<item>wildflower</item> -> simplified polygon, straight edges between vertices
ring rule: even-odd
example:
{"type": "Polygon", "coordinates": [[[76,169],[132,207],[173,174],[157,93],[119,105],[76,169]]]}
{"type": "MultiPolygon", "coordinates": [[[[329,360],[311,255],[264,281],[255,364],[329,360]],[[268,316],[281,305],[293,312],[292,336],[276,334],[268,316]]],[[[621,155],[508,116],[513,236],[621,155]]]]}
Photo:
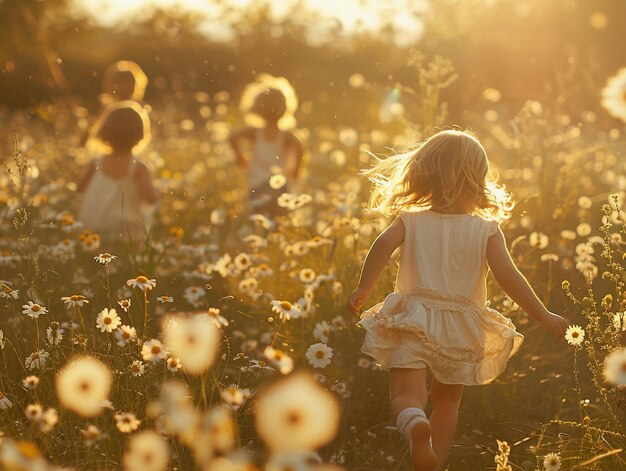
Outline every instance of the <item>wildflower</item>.
{"type": "Polygon", "coordinates": [[[221,315],[220,313],[220,309],[214,308],[209,308],[207,313],[208,317],[212,320],[215,326],[219,328],[223,326],[228,326],[229,324],[228,320],[221,315]]]}
{"type": "Polygon", "coordinates": [[[548,236],[543,233],[539,232],[532,232],[529,237],[529,242],[531,246],[541,249],[547,247],[549,241],[548,236]]]}
{"type": "Polygon", "coordinates": [[[300,312],[297,306],[287,301],[282,301],[274,300],[270,302],[272,306],[272,311],[279,314],[280,319],[288,320],[292,318],[296,318],[300,316],[300,312]]]}
{"type": "Polygon", "coordinates": [[[578,235],[584,237],[588,236],[591,232],[591,226],[587,223],[582,223],[577,226],[576,231],[578,235]]]}
{"type": "Polygon", "coordinates": [[[67,310],[77,307],[81,307],[85,304],[89,303],[86,297],[82,295],[74,295],[67,297],[62,297],[61,299],[64,303],[67,310]]]}
{"type": "Polygon", "coordinates": [[[172,303],[174,302],[174,298],[171,296],[165,295],[161,295],[163,296],[159,296],[156,298],[158,302],[159,302],[162,304],[168,303],[172,303]]]}
{"type": "Polygon", "coordinates": [[[0,282],[0,298],[4,298],[16,300],[19,296],[19,290],[16,290],[11,287],[8,283],[4,282],[0,282]]]}
{"type": "Polygon", "coordinates": [[[40,430],[44,433],[49,433],[52,429],[58,422],[58,412],[53,408],[47,408],[39,419],[37,424],[40,430]]]}
{"type": "Polygon", "coordinates": [[[30,420],[35,421],[41,418],[43,414],[43,407],[39,404],[30,404],[25,408],[24,412],[26,417],[30,420]]]}
{"type": "Polygon", "coordinates": [[[12,403],[0,390],[0,410],[5,410],[11,408],[13,404],[12,403]]]}
{"type": "Polygon", "coordinates": [[[569,344],[573,346],[577,346],[581,345],[584,340],[585,332],[583,328],[579,326],[575,325],[570,325],[567,329],[565,334],[565,338],[569,344]]]}
{"type": "Polygon", "coordinates": [[[23,309],[21,313],[27,315],[32,318],[37,319],[40,315],[48,313],[47,309],[39,304],[28,301],[28,304],[22,306],[23,309]]]}
{"type": "Polygon", "coordinates": [[[166,366],[169,372],[176,372],[182,367],[180,359],[173,357],[169,357],[166,362],[166,366]]]}
{"type": "Polygon", "coordinates": [[[151,340],[144,342],[141,353],[144,360],[154,364],[158,362],[167,358],[167,351],[163,344],[159,341],[155,339],[151,339],[151,340]]]}
{"type": "Polygon", "coordinates": [[[561,460],[560,456],[556,453],[551,452],[545,455],[543,463],[545,471],[559,471],[561,464],[561,460]]]}
{"type": "Polygon", "coordinates": [[[38,385],[40,381],[38,377],[33,375],[29,375],[31,376],[28,376],[22,380],[22,384],[24,388],[31,390],[35,389],[38,385]]]}
{"type": "Polygon", "coordinates": [[[293,369],[293,365],[294,363],[291,357],[281,350],[275,349],[271,346],[267,346],[264,351],[264,356],[272,362],[279,370],[282,374],[286,374],[290,373],[293,369]]]}
{"type": "Polygon", "coordinates": [[[240,389],[238,385],[232,384],[227,388],[220,391],[220,396],[225,403],[229,407],[233,410],[237,410],[242,404],[246,399],[250,397],[250,393],[249,389],[240,389]]]}
{"type": "Polygon", "coordinates": [[[96,358],[89,356],[83,356],[71,361],[63,367],[56,377],[56,387],[57,395],[61,404],[68,409],[84,417],[92,417],[100,414],[102,410],[102,402],[108,399],[112,381],[112,374],[108,367],[96,358]]]}
{"type": "Polygon", "coordinates": [[[145,371],[145,367],[144,363],[139,360],[134,360],[129,367],[129,369],[131,373],[134,377],[139,377],[143,375],[145,371]]]}
{"type": "Polygon", "coordinates": [[[219,330],[207,316],[201,315],[195,315],[190,317],[176,316],[170,316],[164,320],[164,333],[165,343],[172,352],[182,363],[182,369],[191,374],[199,374],[204,371],[213,363],[219,343],[219,330]]]}
{"type": "Polygon", "coordinates": [[[604,360],[603,371],[605,381],[618,386],[626,385],[626,347],[612,352],[607,355],[604,360]]]}
{"type": "Polygon", "coordinates": [[[290,451],[314,450],[324,445],[332,440],[336,434],[339,422],[339,406],[334,396],[325,390],[315,381],[311,375],[304,373],[296,373],[269,387],[257,400],[255,419],[258,433],[271,450],[290,451]]]}
{"type": "Polygon", "coordinates": [[[312,269],[308,268],[304,268],[300,270],[299,275],[298,275],[301,282],[305,284],[308,284],[314,281],[316,276],[315,272],[312,269]]]}
{"type": "Polygon", "coordinates": [[[127,312],[131,305],[131,299],[123,299],[119,301],[118,302],[118,303],[122,309],[126,312],[127,312]]]}
{"type": "Polygon", "coordinates": [[[42,368],[45,366],[48,356],[49,358],[49,353],[42,349],[43,350],[36,351],[32,353],[26,358],[25,362],[25,366],[29,368],[30,370],[42,368]]]}
{"type": "Polygon", "coordinates": [[[233,261],[238,270],[243,271],[251,267],[252,262],[250,256],[244,253],[241,253],[235,257],[233,261]]]}
{"type": "Polygon", "coordinates": [[[152,430],[147,430],[132,436],[129,441],[129,447],[123,458],[124,471],[133,471],[137,470],[148,471],[164,471],[168,468],[169,456],[169,446],[162,436],[152,430]]]}
{"type": "Polygon", "coordinates": [[[147,291],[153,289],[156,285],[156,279],[149,279],[142,275],[135,278],[127,280],[127,285],[136,288],[142,289],[143,291],[147,291]]]}
{"type": "Polygon", "coordinates": [[[115,413],[114,416],[115,423],[118,430],[123,433],[129,433],[135,431],[140,426],[141,421],[137,419],[133,413],[115,413]]]}
{"type": "Polygon", "coordinates": [[[104,252],[106,253],[102,253],[95,257],[94,258],[95,261],[106,266],[107,266],[113,261],[118,258],[117,257],[117,256],[104,252]]]}
{"type": "Polygon", "coordinates": [[[85,440],[85,444],[88,448],[94,444],[102,438],[102,433],[98,427],[92,424],[89,424],[86,429],[81,431],[85,440]]]}
{"type": "Polygon", "coordinates": [[[216,454],[226,454],[233,448],[235,439],[236,429],[230,409],[224,406],[214,406],[201,417],[194,429],[190,430],[191,434],[187,433],[183,438],[193,449],[194,456],[199,463],[205,463],[213,459],[216,454]],[[207,447],[206,443],[210,443],[213,447],[207,447]]]}
{"type": "Polygon", "coordinates": [[[320,342],[328,343],[331,327],[325,320],[316,324],[313,333],[314,339],[320,342]]]}
{"type": "Polygon", "coordinates": [[[121,325],[115,332],[115,336],[117,340],[117,345],[122,347],[128,344],[132,340],[136,338],[136,329],[127,325],[121,325]]]}
{"type": "Polygon", "coordinates": [[[191,305],[196,304],[196,302],[206,294],[204,288],[197,286],[190,286],[185,289],[183,296],[191,305]]]}
{"type": "Polygon", "coordinates": [[[246,294],[250,294],[257,289],[258,285],[258,284],[257,280],[253,277],[249,277],[240,281],[239,286],[238,284],[239,291],[246,294]]]}
{"type": "Polygon", "coordinates": [[[101,332],[106,332],[111,333],[121,324],[121,320],[117,314],[116,309],[110,309],[106,308],[98,314],[96,321],[96,325],[98,329],[99,328],[101,332]]]}
{"type": "Polygon", "coordinates": [[[271,176],[269,182],[269,186],[273,189],[279,189],[283,187],[286,183],[286,181],[287,181],[285,176],[281,174],[276,174],[271,176]]]}
{"type": "Polygon", "coordinates": [[[4,349],[4,348],[6,344],[5,337],[4,339],[4,334],[2,330],[0,330],[0,350],[4,349]]]}
{"type": "Polygon", "coordinates": [[[617,74],[610,78],[602,91],[602,105],[608,112],[612,116],[626,122],[626,68],[622,68],[617,73],[617,74]]]}
{"type": "Polygon", "coordinates": [[[63,338],[64,329],[60,328],[60,324],[55,321],[50,323],[46,330],[46,335],[48,342],[51,346],[59,345],[63,338]]]}
{"type": "Polygon", "coordinates": [[[310,346],[307,351],[305,355],[309,363],[315,368],[323,368],[327,367],[330,363],[333,355],[333,349],[323,343],[317,343],[310,346]]]}

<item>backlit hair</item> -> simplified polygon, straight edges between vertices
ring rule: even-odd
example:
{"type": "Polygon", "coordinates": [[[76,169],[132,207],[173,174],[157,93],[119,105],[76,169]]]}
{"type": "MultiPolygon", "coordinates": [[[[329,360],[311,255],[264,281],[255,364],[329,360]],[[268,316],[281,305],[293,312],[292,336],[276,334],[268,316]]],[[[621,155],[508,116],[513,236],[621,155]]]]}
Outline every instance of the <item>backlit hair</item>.
{"type": "Polygon", "coordinates": [[[268,120],[276,119],[279,129],[289,129],[295,127],[296,123],[294,115],[298,107],[298,99],[293,87],[285,77],[276,77],[269,74],[259,74],[254,81],[246,86],[240,101],[240,108],[244,115],[246,124],[256,127],[263,127],[268,120]]]}
{"type": "MultiPolygon", "coordinates": [[[[107,107],[95,125],[92,131],[90,140],[99,142],[109,148],[108,152],[117,148],[127,148],[136,151],[140,151],[147,145],[151,138],[151,128],[148,115],[144,108],[135,101],[128,100],[113,103],[107,107]]],[[[101,151],[106,151],[106,149],[101,149],[101,151]]]]}
{"type": "Polygon", "coordinates": [[[510,195],[503,186],[497,183],[498,173],[489,161],[485,150],[476,137],[466,131],[452,130],[444,130],[435,134],[424,141],[411,151],[381,159],[370,169],[363,172],[373,182],[373,188],[369,203],[369,208],[387,215],[395,215],[402,211],[416,211],[429,209],[434,206],[441,209],[454,208],[460,201],[471,212],[489,220],[503,221],[509,218],[513,204],[510,195]]]}
{"type": "Polygon", "coordinates": [[[147,76],[138,64],[132,61],[123,60],[114,63],[107,68],[103,77],[103,88],[105,93],[114,101],[131,100],[140,101],[143,99],[148,82],[147,76]]]}

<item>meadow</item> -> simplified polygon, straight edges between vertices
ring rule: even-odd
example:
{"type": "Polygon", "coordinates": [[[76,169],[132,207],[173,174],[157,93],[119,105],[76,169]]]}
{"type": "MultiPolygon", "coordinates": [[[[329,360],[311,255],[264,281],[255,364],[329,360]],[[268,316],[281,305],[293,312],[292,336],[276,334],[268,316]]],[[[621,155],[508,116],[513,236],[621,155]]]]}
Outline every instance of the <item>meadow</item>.
{"type": "MultiPolygon", "coordinates": [[[[225,471],[350,470],[408,470],[408,448],[389,417],[387,374],[359,351],[364,334],[346,308],[346,296],[357,283],[361,264],[373,240],[390,221],[366,209],[370,183],[358,173],[380,156],[408,147],[440,129],[458,124],[449,114],[446,91],[459,80],[452,59],[412,50],[405,60],[407,74],[387,87],[382,101],[378,85],[356,69],[340,85],[343,102],[355,101],[373,113],[355,113],[337,125],[309,99],[300,101],[297,134],[307,150],[303,176],[278,200],[285,213],[272,218],[247,211],[245,180],[226,139],[241,122],[238,96],[227,90],[206,91],[183,85],[148,102],[154,137],[142,156],[162,194],[149,238],[144,244],[107,244],[75,219],[80,200],[75,183],[92,155],[83,143],[99,111],[76,99],[61,96],[23,108],[0,107],[0,134],[7,141],[0,186],[0,466],[7,470],[182,470],[225,471]]],[[[512,319],[526,341],[494,383],[465,390],[448,470],[625,470],[626,353],[624,346],[626,212],[621,210],[626,190],[623,125],[626,120],[626,68],[594,90],[597,102],[573,111],[555,100],[506,103],[501,90],[485,87],[463,124],[477,133],[516,203],[511,220],[502,225],[512,257],[547,306],[581,328],[578,336],[557,343],[488,279],[490,305],[512,319]]],[[[396,266],[389,263],[369,304],[380,302],[393,288],[396,266]]]]}

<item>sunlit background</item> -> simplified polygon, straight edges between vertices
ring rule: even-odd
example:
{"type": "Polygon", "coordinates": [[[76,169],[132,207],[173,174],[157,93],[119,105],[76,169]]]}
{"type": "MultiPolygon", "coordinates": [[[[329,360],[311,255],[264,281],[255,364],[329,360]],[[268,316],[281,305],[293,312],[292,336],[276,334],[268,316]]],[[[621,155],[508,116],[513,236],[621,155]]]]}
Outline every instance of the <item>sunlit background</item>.
{"type": "MultiPolygon", "coordinates": [[[[412,146],[443,127],[471,128],[479,137],[516,203],[511,219],[502,225],[514,261],[552,311],[564,314],[578,329],[579,346],[556,342],[488,278],[490,306],[511,318],[527,340],[493,385],[465,389],[448,471],[512,470],[564,471],[569,469],[626,470],[625,214],[616,210],[626,197],[626,2],[622,0],[0,0],[0,470],[20,460],[20,469],[59,469],[31,466],[41,458],[79,471],[117,471],[145,450],[157,451],[166,463],[157,469],[367,471],[408,469],[408,450],[389,420],[387,375],[360,352],[363,334],[345,308],[346,295],[356,285],[362,260],[376,237],[389,221],[366,210],[370,184],[359,173],[373,163],[373,155],[386,155],[412,146]],[[140,248],[111,244],[78,222],[78,181],[101,151],[89,138],[100,115],[115,96],[104,93],[105,70],[117,61],[135,61],[146,95],[137,94],[152,126],[152,141],[137,155],[161,194],[149,242],[140,248]],[[260,124],[247,110],[269,82],[284,91],[289,115],[281,120],[305,149],[301,174],[284,188],[282,214],[270,218],[248,215],[246,175],[237,165],[228,137],[247,123],[260,124]],[[104,367],[100,382],[112,403],[81,410],[78,397],[54,388],[58,378],[71,390],[74,376],[103,366],[92,361],[67,363],[78,352],[99,358],[104,367]],[[180,324],[189,334],[203,335],[201,354],[166,358],[161,341],[176,344],[188,337],[175,335],[167,340],[162,331],[180,324]],[[262,417],[303,413],[298,430],[262,417]],[[296,439],[320,454],[295,457],[283,452],[296,439]],[[182,317],[163,324],[167,313],[210,313],[211,324],[182,317]],[[260,394],[275,394],[281,400],[257,401],[260,394]],[[111,323],[124,322],[126,339],[111,323]],[[328,468],[310,464],[318,458],[329,464],[328,468]]],[[[370,299],[370,305],[381,300],[393,289],[395,265],[390,263],[370,299]]]]}

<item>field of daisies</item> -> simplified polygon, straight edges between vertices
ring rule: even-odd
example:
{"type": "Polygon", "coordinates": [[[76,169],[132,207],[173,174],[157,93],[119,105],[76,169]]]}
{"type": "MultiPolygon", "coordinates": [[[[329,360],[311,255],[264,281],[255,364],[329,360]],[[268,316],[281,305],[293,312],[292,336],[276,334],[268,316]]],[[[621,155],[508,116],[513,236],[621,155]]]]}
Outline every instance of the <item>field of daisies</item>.
{"type": "MultiPolygon", "coordinates": [[[[404,92],[426,104],[419,111],[397,102],[382,110],[390,124],[383,127],[356,116],[353,126],[322,124],[298,131],[307,151],[304,176],[278,200],[285,213],[272,219],[246,211],[246,187],[226,141],[229,132],[239,121],[236,96],[179,90],[174,99],[150,104],[155,137],[142,157],[155,176],[155,184],[166,193],[156,210],[156,223],[144,246],[108,246],[74,218],[80,201],[75,182],[91,156],[81,143],[95,116],[75,101],[59,100],[20,110],[0,109],[0,134],[13,142],[0,178],[0,468],[4,470],[200,470],[205,471],[408,470],[408,448],[390,421],[386,373],[360,352],[363,333],[345,307],[345,297],[354,286],[367,248],[389,221],[365,210],[369,184],[357,174],[378,154],[416,142],[440,126],[454,125],[446,117],[445,86],[455,79],[453,65],[446,58],[416,55],[411,62],[417,81],[401,85],[404,92]]],[[[553,105],[530,100],[506,119],[501,117],[502,93],[493,88],[482,91],[480,106],[466,123],[477,132],[517,203],[512,219],[503,226],[513,258],[551,310],[563,314],[572,323],[565,342],[555,342],[489,280],[490,305],[511,318],[527,339],[504,373],[490,386],[466,388],[448,470],[625,470],[626,352],[624,342],[626,301],[623,202],[626,189],[625,146],[621,120],[626,121],[626,69],[608,80],[596,107],[573,114],[553,105]]],[[[355,100],[372,100],[367,77],[355,72],[346,84],[355,100]]],[[[390,263],[370,301],[378,302],[391,290],[396,267],[390,263]]]]}

